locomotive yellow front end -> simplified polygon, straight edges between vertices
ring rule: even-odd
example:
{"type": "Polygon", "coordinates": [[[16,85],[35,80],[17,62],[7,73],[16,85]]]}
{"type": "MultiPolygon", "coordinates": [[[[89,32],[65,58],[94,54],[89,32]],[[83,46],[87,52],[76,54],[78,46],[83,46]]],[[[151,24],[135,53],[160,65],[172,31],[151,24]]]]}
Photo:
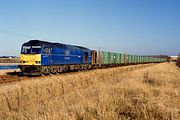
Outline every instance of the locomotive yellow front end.
{"type": "Polygon", "coordinates": [[[20,65],[41,65],[41,54],[21,54],[20,57],[20,65]]]}
{"type": "Polygon", "coordinates": [[[41,71],[41,46],[27,46],[23,45],[21,51],[20,58],[20,62],[19,67],[23,73],[23,74],[28,75],[35,74],[39,74],[41,71]]]}

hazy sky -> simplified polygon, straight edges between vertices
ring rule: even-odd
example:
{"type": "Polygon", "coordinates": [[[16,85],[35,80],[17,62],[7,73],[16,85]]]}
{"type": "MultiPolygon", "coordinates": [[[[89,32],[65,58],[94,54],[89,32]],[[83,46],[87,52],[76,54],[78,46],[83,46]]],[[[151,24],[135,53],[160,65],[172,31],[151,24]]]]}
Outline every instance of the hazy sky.
{"type": "Polygon", "coordinates": [[[122,53],[151,55],[152,54],[168,54],[175,55],[180,53],[180,0],[0,0],[0,55],[19,55],[22,43],[29,41],[31,39],[37,39],[70,44],[81,45],[92,49],[96,49],[100,48],[107,51],[121,52],[122,53]]]}

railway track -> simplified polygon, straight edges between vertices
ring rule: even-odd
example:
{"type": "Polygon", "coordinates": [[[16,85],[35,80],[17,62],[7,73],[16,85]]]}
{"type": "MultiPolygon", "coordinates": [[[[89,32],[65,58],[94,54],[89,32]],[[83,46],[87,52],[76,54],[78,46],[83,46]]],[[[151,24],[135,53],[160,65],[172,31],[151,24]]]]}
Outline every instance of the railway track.
{"type": "Polygon", "coordinates": [[[14,82],[19,81],[26,80],[29,78],[25,76],[11,75],[0,75],[0,84],[5,83],[14,82]]]}
{"type": "MultiPolygon", "coordinates": [[[[21,72],[10,72],[12,73],[8,73],[7,75],[0,75],[0,84],[14,82],[16,82],[24,80],[28,80],[32,78],[32,77],[34,78],[41,77],[45,77],[43,76],[23,76],[21,72]]],[[[121,72],[123,73],[125,72],[129,72],[135,70],[140,69],[151,66],[156,65],[155,63],[150,63],[152,64],[144,64],[134,65],[124,66],[120,67],[122,68],[121,72]]],[[[68,74],[73,74],[77,73],[77,71],[75,72],[62,73],[63,75],[68,74]]],[[[103,69],[109,69],[107,68],[100,68],[103,69]]],[[[55,75],[57,74],[52,74],[55,75]]],[[[87,70],[86,72],[88,72],[87,70]]]]}

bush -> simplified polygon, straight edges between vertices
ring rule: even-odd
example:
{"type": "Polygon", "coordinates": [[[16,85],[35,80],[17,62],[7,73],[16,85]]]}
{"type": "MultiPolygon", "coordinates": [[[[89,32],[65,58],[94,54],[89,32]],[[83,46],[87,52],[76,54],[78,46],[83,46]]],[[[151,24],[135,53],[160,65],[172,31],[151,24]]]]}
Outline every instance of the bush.
{"type": "Polygon", "coordinates": [[[176,63],[177,66],[180,67],[180,55],[179,55],[177,60],[176,63]]]}

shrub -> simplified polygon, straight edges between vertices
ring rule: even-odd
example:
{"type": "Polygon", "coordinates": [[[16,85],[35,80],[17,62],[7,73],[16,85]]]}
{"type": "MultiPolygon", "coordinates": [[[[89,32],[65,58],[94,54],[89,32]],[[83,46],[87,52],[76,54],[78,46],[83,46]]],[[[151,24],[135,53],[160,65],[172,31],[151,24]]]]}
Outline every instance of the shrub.
{"type": "Polygon", "coordinates": [[[180,67],[180,53],[176,62],[176,64],[179,68],[180,67]]]}

